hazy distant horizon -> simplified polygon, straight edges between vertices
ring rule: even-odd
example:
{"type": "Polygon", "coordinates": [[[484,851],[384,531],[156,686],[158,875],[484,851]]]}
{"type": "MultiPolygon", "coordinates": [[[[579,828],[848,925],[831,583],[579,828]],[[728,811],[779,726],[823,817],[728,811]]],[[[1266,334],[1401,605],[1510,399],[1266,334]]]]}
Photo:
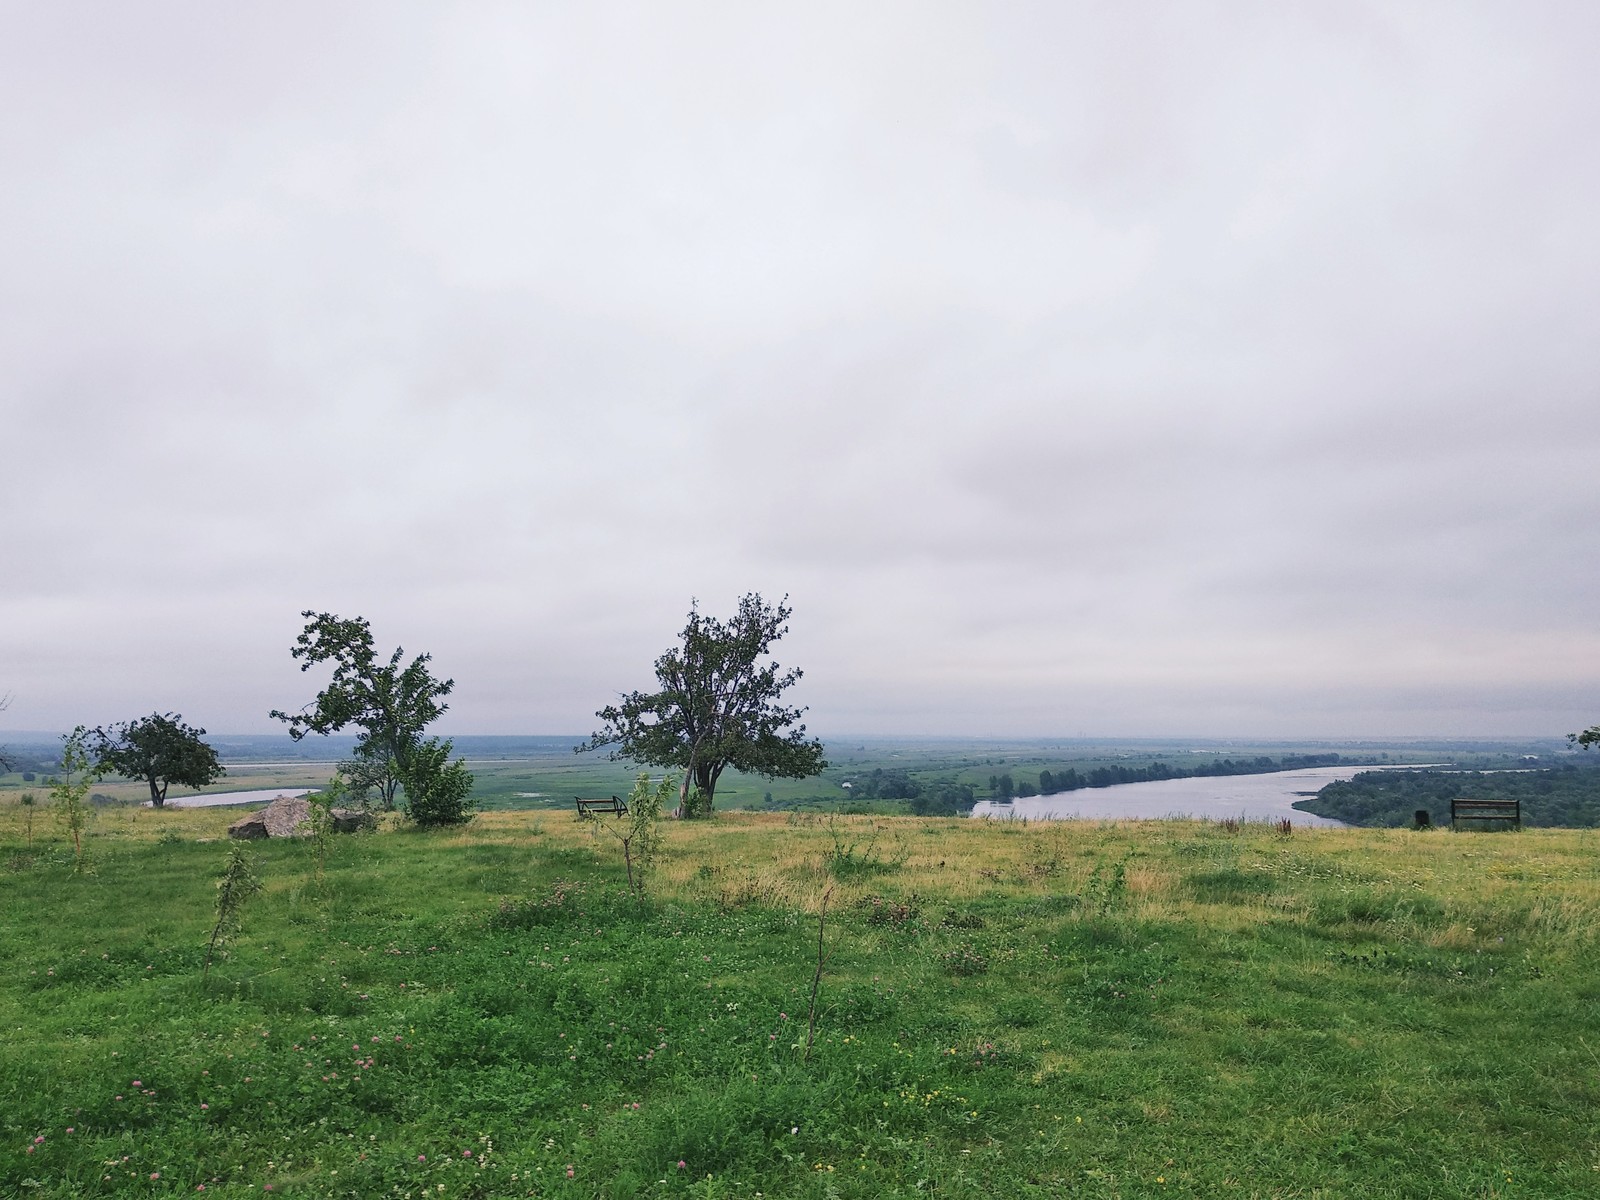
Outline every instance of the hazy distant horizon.
{"type": "MultiPolygon", "coordinates": [[[[926,742],[1037,746],[1108,745],[1181,747],[1186,746],[1346,746],[1439,745],[1501,742],[1522,745],[1549,743],[1569,744],[1565,733],[1505,733],[1470,736],[1438,735],[1303,736],[1227,735],[1072,734],[1002,735],[961,733],[911,734],[822,733],[808,729],[808,735],[818,737],[824,744],[846,746],[852,743],[875,746],[926,742]]],[[[205,740],[213,745],[233,740],[283,740],[287,745],[313,749],[320,745],[339,746],[344,754],[354,742],[356,734],[342,733],[325,738],[314,735],[296,743],[281,731],[206,731],[205,740]]],[[[587,740],[589,734],[529,732],[487,732],[431,727],[428,734],[459,740],[470,739],[537,740],[568,743],[574,747],[587,740]]],[[[52,742],[66,735],[67,730],[0,730],[0,745],[52,742]]]]}

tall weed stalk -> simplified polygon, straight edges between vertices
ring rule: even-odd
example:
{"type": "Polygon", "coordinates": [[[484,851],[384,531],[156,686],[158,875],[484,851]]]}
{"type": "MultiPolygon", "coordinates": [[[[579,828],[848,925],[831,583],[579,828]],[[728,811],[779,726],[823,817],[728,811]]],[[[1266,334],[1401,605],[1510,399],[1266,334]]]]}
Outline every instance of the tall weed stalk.
{"type": "Polygon", "coordinates": [[[1098,862],[1087,880],[1084,890],[1084,910],[1096,917],[1107,917],[1124,906],[1127,892],[1126,865],[1129,856],[1125,856],[1113,864],[1108,872],[1104,862],[1098,862]]]}
{"type": "Polygon", "coordinates": [[[230,848],[223,873],[217,882],[216,919],[206,949],[202,981],[207,983],[214,956],[239,934],[242,927],[242,911],[248,901],[261,891],[261,883],[255,872],[253,858],[244,846],[236,844],[230,848]]]}

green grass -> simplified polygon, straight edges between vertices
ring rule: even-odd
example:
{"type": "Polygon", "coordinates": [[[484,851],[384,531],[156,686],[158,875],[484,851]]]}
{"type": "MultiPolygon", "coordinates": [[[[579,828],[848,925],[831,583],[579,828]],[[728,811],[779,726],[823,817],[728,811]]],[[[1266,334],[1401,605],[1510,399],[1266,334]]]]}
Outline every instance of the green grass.
{"type": "Polygon", "coordinates": [[[379,1196],[1563,1197],[1600,1188],[1599,839],[1584,830],[1489,836],[1356,830],[1295,831],[1165,822],[1044,825],[727,814],[705,824],[672,824],[647,903],[625,896],[618,850],[563,813],[493,813],[443,835],[393,829],[338,842],[319,890],[305,844],[267,842],[254,850],[266,890],[245,910],[243,932],[202,988],[201,967],[229,813],[102,811],[90,842],[95,874],[76,878],[55,828],[37,816],[30,848],[14,801],[0,811],[0,1196],[196,1195],[379,1196]],[[828,901],[816,1049],[803,1051],[822,897],[828,901]]]}

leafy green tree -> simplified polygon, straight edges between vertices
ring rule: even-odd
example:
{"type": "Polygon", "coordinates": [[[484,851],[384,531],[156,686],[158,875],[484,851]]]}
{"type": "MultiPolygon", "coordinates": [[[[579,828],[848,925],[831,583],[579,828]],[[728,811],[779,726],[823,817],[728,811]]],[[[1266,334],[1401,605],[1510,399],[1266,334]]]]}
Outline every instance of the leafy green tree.
{"type": "Polygon", "coordinates": [[[785,634],[791,610],[784,601],[770,606],[755,592],[741,598],[737,614],[726,622],[703,616],[693,604],[678,646],[665,652],[654,664],[660,691],[631,693],[595,714],[605,723],[578,751],[615,747],[610,757],[683,770],[679,811],[686,816],[712,811],[717,781],[727,767],[769,778],[806,778],[827,767],[821,741],[806,739],[801,710],[781,705],[778,698],[803,676],[799,669],[782,670],[777,663],[766,661],[771,645],[785,634]]]}
{"type": "Polygon", "coordinates": [[[147,783],[153,807],[163,807],[168,787],[174,783],[197,790],[226,774],[214,750],[201,739],[206,731],[185,726],[180,714],[153,714],[148,717],[92,730],[92,748],[97,774],[115,774],[147,783]]]}
{"type": "Polygon", "coordinates": [[[357,776],[367,786],[377,786],[385,811],[393,811],[397,791],[405,790],[409,814],[421,824],[452,823],[466,818],[472,777],[463,760],[448,761],[454,745],[448,739],[422,738],[426,726],[448,710],[443,700],[453,690],[454,680],[435,680],[428,667],[431,656],[423,653],[404,666],[404,648],[397,648],[385,663],[376,653],[370,625],[364,618],[342,619],[332,614],[305,610],[301,615],[308,620],[291,653],[305,671],[324,662],[335,665],[332,680],[313,702],[296,715],[273,709],[270,715],[288,724],[290,736],[297,741],[311,733],[327,735],[353,725],[360,730],[354,759],[366,772],[357,776]]]}
{"type": "Polygon", "coordinates": [[[1600,744],[1600,724],[1589,728],[1580,733],[1568,734],[1568,740],[1587,749],[1600,744]]]}

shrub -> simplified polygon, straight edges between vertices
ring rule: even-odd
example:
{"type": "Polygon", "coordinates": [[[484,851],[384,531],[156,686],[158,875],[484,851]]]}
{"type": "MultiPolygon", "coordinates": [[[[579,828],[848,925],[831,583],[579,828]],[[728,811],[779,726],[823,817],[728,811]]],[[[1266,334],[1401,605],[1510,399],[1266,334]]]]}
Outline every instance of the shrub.
{"type": "Polygon", "coordinates": [[[475,807],[470,795],[474,777],[466,768],[464,759],[448,760],[453,748],[449,739],[429,738],[412,747],[405,757],[401,774],[406,800],[406,812],[419,826],[432,827],[466,823],[475,807]]]}

